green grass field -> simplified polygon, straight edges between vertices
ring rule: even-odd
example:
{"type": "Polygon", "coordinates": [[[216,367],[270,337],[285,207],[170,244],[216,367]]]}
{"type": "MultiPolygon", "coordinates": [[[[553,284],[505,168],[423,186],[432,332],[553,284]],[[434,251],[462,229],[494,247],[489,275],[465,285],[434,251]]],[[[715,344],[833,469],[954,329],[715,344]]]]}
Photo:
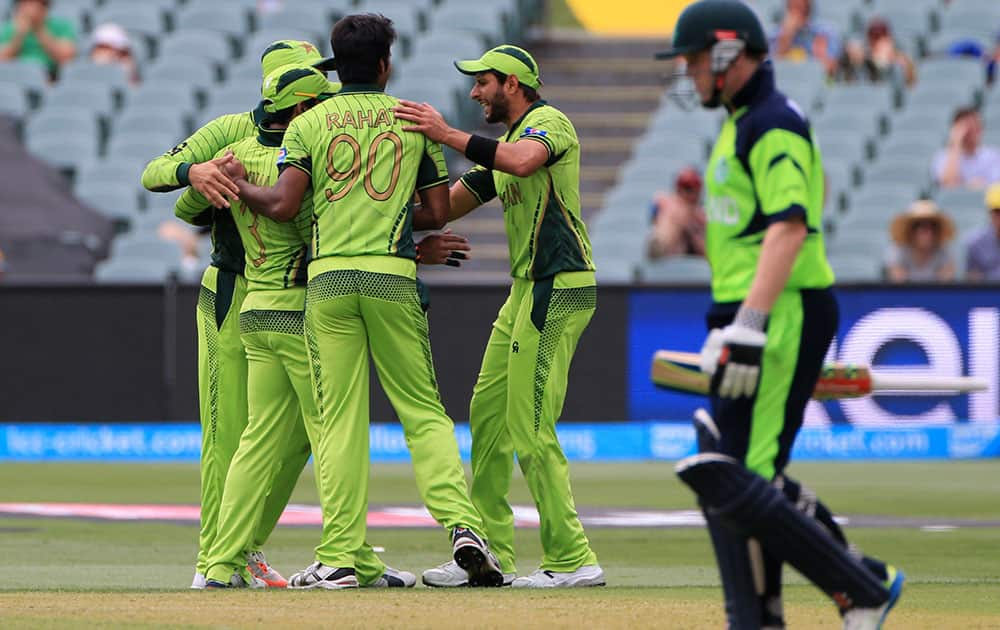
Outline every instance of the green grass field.
{"type": "MultiPolygon", "coordinates": [[[[419,588],[409,592],[189,592],[197,528],[169,523],[116,523],[64,519],[0,518],[0,627],[45,627],[83,623],[89,627],[279,627],[326,622],[343,627],[621,627],[718,628],[723,626],[718,580],[706,533],[699,529],[592,528],[587,531],[609,579],[609,588],[559,592],[441,591],[419,588]]],[[[903,567],[909,578],[901,605],[890,617],[887,628],[1000,628],[1000,527],[964,527],[944,532],[894,528],[850,528],[851,539],[866,551],[903,567]]],[[[796,464],[791,472],[807,483],[841,514],[989,520],[1000,523],[1000,461],[952,463],[796,464]]],[[[4,464],[0,466],[0,502],[49,501],[129,503],[196,503],[198,469],[189,465],[4,464]]],[[[665,464],[589,464],[572,467],[578,506],[693,509],[694,501],[665,464]]],[[[448,546],[444,531],[433,530],[372,529],[368,540],[384,548],[387,563],[416,573],[447,559],[448,546]]],[[[839,617],[823,597],[790,570],[786,594],[789,628],[839,628],[839,617]]],[[[287,575],[308,564],[319,532],[312,528],[278,528],[267,549],[270,561],[287,575]]],[[[373,504],[419,504],[409,466],[373,466],[370,499],[373,504]]],[[[517,531],[521,573],[531,572],[541,553],[535,529],[517,531]]],[[[305,474],[292,501],[316,503],[312,478],[305,474]]],[[[531,503],[524,483],[517,478],[511,497],[515,503],[531,503]]]]}

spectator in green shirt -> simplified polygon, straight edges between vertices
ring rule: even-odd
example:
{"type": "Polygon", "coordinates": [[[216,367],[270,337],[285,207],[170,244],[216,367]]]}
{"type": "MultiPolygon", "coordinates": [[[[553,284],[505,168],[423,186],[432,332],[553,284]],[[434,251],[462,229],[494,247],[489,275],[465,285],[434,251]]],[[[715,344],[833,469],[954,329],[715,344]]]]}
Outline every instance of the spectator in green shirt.
{"type": "Polygon", "coordinates": [[[45,64],[51,77],[55,77],[59,66],[67,62],[76,56],[76,40],[75,25],[70,21],[62,18],[49,16],[49,0],[17,0],[14,7],[12,19],[0,26],[0,61],[15,60],[32,60],[45,64]]]}

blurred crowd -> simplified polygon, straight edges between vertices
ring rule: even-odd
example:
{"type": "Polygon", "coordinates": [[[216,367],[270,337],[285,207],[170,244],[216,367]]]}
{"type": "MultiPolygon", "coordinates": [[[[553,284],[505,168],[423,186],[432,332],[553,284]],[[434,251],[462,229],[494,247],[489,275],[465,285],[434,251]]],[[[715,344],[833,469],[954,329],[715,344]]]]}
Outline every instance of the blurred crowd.
{"type": "MultiPolygon", "coordinates": [[[[882,278],[890,283],[972,281],[1000,281],[1000,148],[984,144],[984,121],[979,109],[961,106],[953,115],[946,142],[928,166],[937,189],[964,189],[984,192],[983,226],[960,243],[955,243],[957,228],[948,210],[927,199],[916,199],[890,223],[886,237],[887,245],[882,264],[882,278]]],[[[831,84],[889,82],[903,90],[913,88],[918,82],[917,65],[894,37],[891,20],[877,15],[868,19],[860,36],[842,33],[835,27],[816,18],[814,0],[786,0],[783,13],[771,37],[772,57],[786,62],[817,61],[831,84]]],[[[702,184],[698,168],[693,165],[673,174],[674,190],[657,193],[653,199],[651,226],[647,242],[647,255],[651,260],[673,256],[704,256],[705,214],[700,202],[702,184]]],[[[1000,22],[998,18],[997,35],[991,49],[974,39],[950,41],[940,54],[982,59],[988,83],[995,81],[1000,54],[1000,22]]]]}

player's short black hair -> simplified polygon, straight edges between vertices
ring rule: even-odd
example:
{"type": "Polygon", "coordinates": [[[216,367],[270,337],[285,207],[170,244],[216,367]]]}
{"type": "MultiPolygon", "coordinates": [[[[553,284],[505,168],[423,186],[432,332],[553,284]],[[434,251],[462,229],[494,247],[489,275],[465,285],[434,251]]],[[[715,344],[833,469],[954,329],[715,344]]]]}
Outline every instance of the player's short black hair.
{"type": "MultiPolygon", "coordinates": [[[[519,82],[519,88],[528,103],[533,103],[537,101],[541,98],[536,89],[519,82]]],[[[507,75],[495,70],[488,71],[495,76],[499,83],[503,84],[509,75],[507,75]]]]}
{"type": "MultiPolygon", "coordinates": [[[[287,124],[292,120],[295,110],[301,103],[294,105],[267,115],[268,123],[287,124]]],[[[310,108],[318,104],[319,99],[309,99],[306,101],[302,101],[310,108]]]]}
{"type": "Polygon", "coordinates": [[[331,35],[331,44],[334,55],[339,80],[343,83],[374,83],[377,79],[379,62],[389,63],[390,49],[396,38],[396,32],[390,19],[381,14],[367,13],[344,16],[334,25],[331,35]]]}

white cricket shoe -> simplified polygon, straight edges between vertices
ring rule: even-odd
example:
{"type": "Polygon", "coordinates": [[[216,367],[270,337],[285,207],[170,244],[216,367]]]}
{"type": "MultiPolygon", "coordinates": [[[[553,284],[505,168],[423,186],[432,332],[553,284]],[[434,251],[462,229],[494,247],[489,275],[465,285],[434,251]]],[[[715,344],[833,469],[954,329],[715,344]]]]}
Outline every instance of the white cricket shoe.
{"type": "Polygon", "coordinates": [[[384,573],[374,582],[364,587],[369,588],[411,588],[415,586],[416,582],[416,576],[412,573],[395,569],[385,565],[384,573]]]}
{"type": "Polygon", "coordinates": [[[307,568],[293,575],[288,581],[288,589],[311,589],[320,588],[330,590],[335,590],[353,588],[359,588],[354,568],[343,568],[326,566],[319,562],[315,562],[307,568]]]}
{"type": "Polygon", "coordinates": [[[195,572],[192,583],[190,588],[196,590],[203,590],[206,586],[206,577],[203,573],[195,572]]]}
{"type": "Polygon", "coordinates": [[[512,584],[512,588],[560,588],[598,586],[604,586],[606,583],[603,571],[597,564],[584,566],[572,572],[558,572],[540,569],[528,576],[516,578],[512,584]]]}
{"type": "MultiPolygon", "coordinates": [[[[422,581],[426,586],[435,587],[464,587],[468,586],[468,573],[460,567],[452,560],[436,567],[424,571],[422,575],[422,581]]],[[[516,573],[503,573],[503,586],[510,586],[516,577],[516,573]]]]}
{"type": "Polygon", "coordinates": [[[884,582],[889,592],[889,598],[882,606],[875,608],[850,608],[843,614],[843,630],[879,630],[888,614],[896,604],[901,596],[905,578],[903,571],[891,565],[887,565],[888,579],[884,582]]]}

